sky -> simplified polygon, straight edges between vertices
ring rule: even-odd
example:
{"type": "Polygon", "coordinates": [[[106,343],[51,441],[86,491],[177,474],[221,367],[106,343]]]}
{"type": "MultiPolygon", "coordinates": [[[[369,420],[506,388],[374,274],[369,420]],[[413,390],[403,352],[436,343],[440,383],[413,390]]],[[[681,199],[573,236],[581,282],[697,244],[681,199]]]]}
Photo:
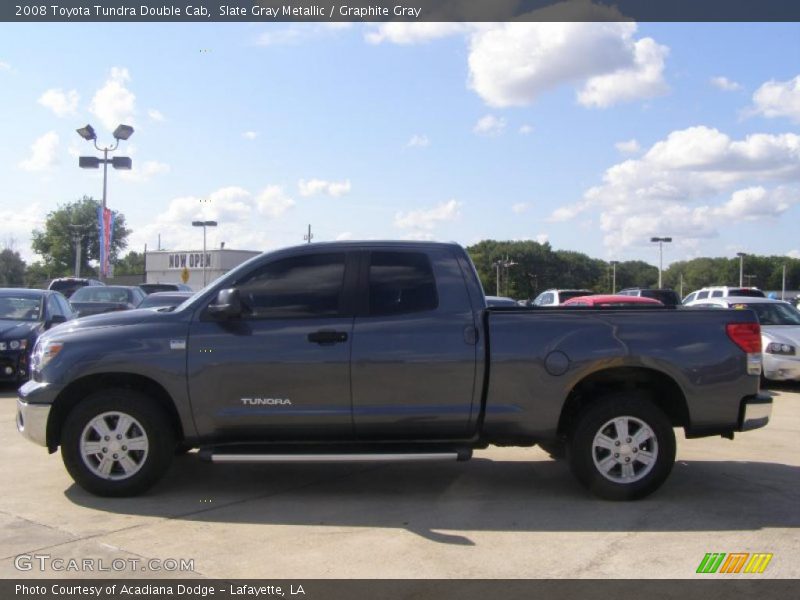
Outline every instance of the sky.
{"type": "Polygon", "coordinates": [[[217,219],[219,226],[208,231],[208,247],[263,250],[301,243],[310,223],[315,241],[346,239],[433,239],[470,245],[484,239],[548,241],[553,248],[580,251],[601,259],[659,261],[651,236],[671,236],[674,242],[664,246],[664,263],[700,256],[734,256],[739,252],[800,257],[800,24],[547,23],[297,24],[265,23],[1,24],[0,38],[0,244],[13,247],[29,262],[37,259],[30,249],[31,230],[42,227],[47,213],[84,195],[102,197],[102,172],[78,169],[78,155],[98,155],[74,130],[91,122],[101,145],[113,143],[112,131],[120,122],[134,126],[135,134],[114,153],[134,160],[131,172],[108,170],[108,206],[124,214],[130,229],[129,250],[161,249],[199,250],[203,234],[190,223],[196,219],[217,219]]]}

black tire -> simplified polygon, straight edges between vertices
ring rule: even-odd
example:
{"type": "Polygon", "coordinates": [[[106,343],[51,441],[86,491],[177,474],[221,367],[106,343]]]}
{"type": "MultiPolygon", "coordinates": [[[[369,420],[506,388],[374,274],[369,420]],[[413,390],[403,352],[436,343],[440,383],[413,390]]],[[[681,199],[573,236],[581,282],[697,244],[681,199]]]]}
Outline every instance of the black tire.
{"type": "Polygon", "coordinates": [[[81,400],[67,416],[62,430],[61,451],[63,462],[75,482],[90,493],[100,496],[117,497],[133,496],[142,493],[151,487],[165,474],[171,463],[176,445],[174,433],[165,411],[151,398],[139,392],[123,389],[108,389],[96,392],[81,400]],[[89,424],[102,415],[102,424],[109,429],[109,437],[99,436],[97,427],[89,424]],[[92,444],[98,445],[97,453],[87,454],[85,460],[82,452],[82,442],[85,449],[90,449],[92,444]],[[125,430],[124,435],[117,432],[126,426],[119,422],[122,416],[130,417],[131,423],[125,430]],[[142,446],[144,450],[128,448],[125,443],[142,446]],[[99,472],[105,468],[109,472],[105,477],[99,472]]]}
{"type": "Polygon", "coordinates": [[[642,498],[656,491],[668,477],[674,464],[676,448],[674,430],[668,417],[644,393],[629,392],[606,396],[593,402],[580,413],[571,434],[568,448],[570,466],[573,473],[581,483],[596,495],[608,500],[633,500],[642,498]],[[618,440],[617,427],[629,434],[618,440]],[[613,423],[616,418],[619,424],[613,423]]]}

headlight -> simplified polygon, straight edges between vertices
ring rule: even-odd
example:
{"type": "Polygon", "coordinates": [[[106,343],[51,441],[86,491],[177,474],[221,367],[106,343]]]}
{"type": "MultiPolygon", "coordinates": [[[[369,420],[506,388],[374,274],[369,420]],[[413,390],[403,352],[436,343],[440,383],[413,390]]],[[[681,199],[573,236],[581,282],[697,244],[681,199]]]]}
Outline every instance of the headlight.
{"type": "Polygon", "coordinates": [[[48,341],[43,343],[39,342],[37,343],[32,356],[32,363],[31,368],[34,373],[38,373],[45,368],[47,364],[59,354],[63,348],[64,344],[62,342],[48,341]]]}
{"type": "Polygon", "coordinates": [[[782,355],[794,355],[796,350],[794,346],[788,344],[773,342],[768,344],[765,350],[766,353],[782,355]]]}
{"type": "Polygon", "coordinates": [[[0,342],[0,352],[7,349],[14,350],[26,350],[28,341],[25,339],[18,340],[16,339],[14,340],[0,342]]]}

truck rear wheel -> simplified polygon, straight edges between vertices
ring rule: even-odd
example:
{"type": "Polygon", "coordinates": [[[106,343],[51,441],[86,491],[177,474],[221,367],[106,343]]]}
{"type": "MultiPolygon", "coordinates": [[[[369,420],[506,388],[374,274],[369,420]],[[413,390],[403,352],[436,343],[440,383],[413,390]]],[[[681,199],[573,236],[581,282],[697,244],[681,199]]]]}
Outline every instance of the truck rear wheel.
{"type": "Polygon", "coordinates": [[[97,392],[80,401],[67,417],[62,431],[61,448],[62,458],[68,471],[77,484],[91,493],[101,496],[132,496],[144,492],[159,480],[169,467],[173,456],[175,445],[174,433],[164,412],[151,398],[138,392],[122,389],[111,389],[97,392]]]}
{"type": "Polygon", "coordinates": [[[569,441],[569,461],[572,472],[583,485],[600,497],[612,500],[631,500],[645,497],[660,487],[668,476],[674,463],[676,448],[674,432],[670,420],[644,393],[622,393],[607,396],[588,406],[579,416],[569,441]]]}

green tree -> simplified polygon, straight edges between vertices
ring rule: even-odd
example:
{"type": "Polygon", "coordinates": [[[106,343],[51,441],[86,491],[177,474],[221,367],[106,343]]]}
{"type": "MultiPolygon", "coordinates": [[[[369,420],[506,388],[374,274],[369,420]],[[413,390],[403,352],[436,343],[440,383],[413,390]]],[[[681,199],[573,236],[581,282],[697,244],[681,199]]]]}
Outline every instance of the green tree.
{"type": "MultiPolygon", "coordinates": [[[[50,277],[66,276],[74,273],[76,247],[74,241],[75,232],[81,234],[81,275],[96,275],[97,270],[89,266],[90,261],[99,261],[99,236],[97,215],[98,201],[90,197],[85,196],[79,200],[69,203],[48,214],[43,231],[34,230],[32,236],[32,247],[35,252],[43,257],[43,265],[50,277]]],[[[127,245],[127,238],[130,232],[125,226],[124,215],[114,211],[115,217],[110,256],[110,262],[114,264],[119,254],[127,245]]]]}
{"type": "Polygon", "coordinates": [[[114,270],[114,276],[131,275],[139,275],[144,274],[145,266],[144,254],[139,252],[129,251],[126,255],[115,263],[114,270]]]}
{"type": "Polygon", "coordinates": [[[26,264],[19,254],[19,253],[8,247],[0,251],[0,287],[4,287],[23,286],[25,282],[25,276],[26,264]]]}

